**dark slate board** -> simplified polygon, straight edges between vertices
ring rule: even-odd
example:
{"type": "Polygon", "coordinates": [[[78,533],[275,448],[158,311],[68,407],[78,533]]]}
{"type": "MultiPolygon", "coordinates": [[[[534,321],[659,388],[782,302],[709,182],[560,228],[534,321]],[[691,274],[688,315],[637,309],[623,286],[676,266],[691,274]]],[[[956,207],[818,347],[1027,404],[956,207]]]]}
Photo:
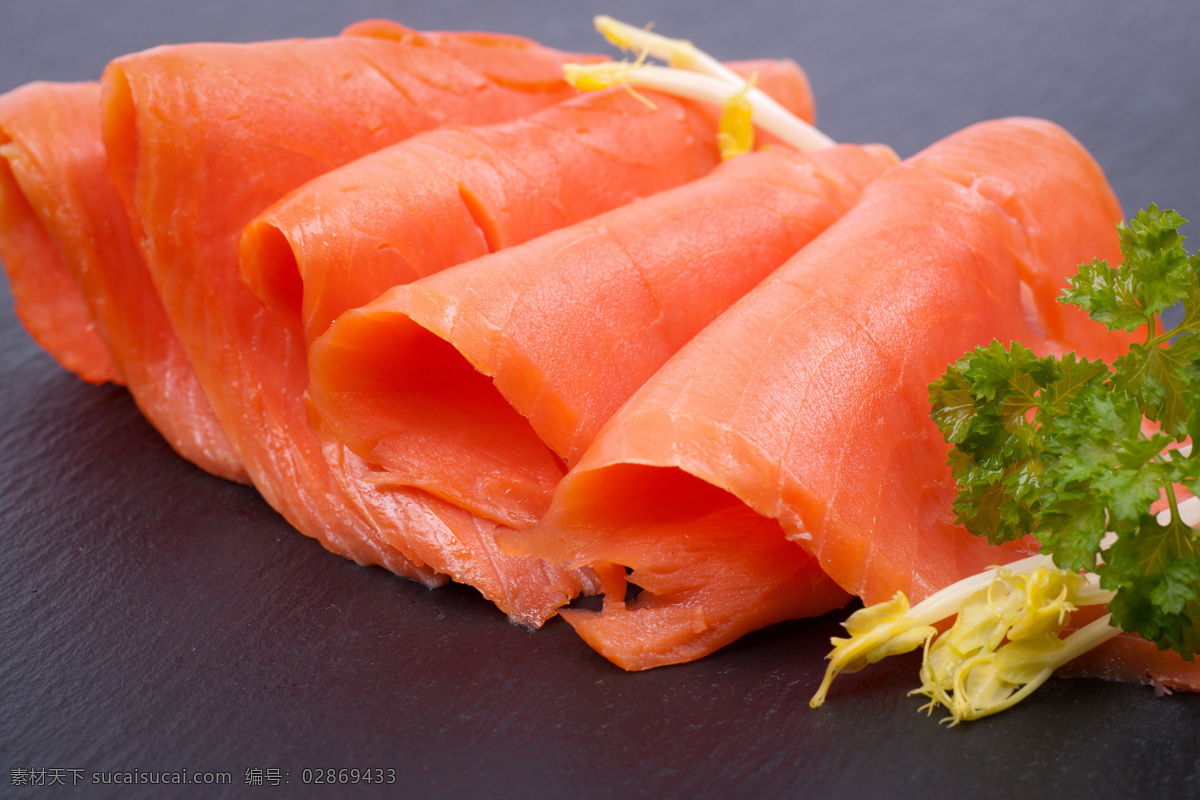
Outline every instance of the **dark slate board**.
{"type": "MultiPolygon", "coordinates": [[[[626,675],[591,652],[560,622],[534,634],[512,625],[467,587],[432,590],[338,559],[290,529],[252,490],[207,476],[176,457],[144,421],[123,389],[84,385],[55,366],[19,329],[6,288],[0,301],[0,788],[2,796],[41,797],[52,790],[9,785],[25,769],[79,783],[54,796],[159,797],[163,787],[100,785],[94,772],[228,771],[231,784],[186,792],[192,796],[572,796],[1061,797],[1200,797],[1200,698],[1093,680],[1053,680],[1022,707],[983,722],[950,729],[916,712],[914,660],[900,659],[840,680],[823,710],[807,709],[840,615],[790,623],[753,634],[699,663],[626,675]],[[317,786],[304,783],[305,769],[394,770],[395,785],[317,786]],[[246,783],[278,769],[279,788],[246,783]]],[[[1101,161],[1129,213],[1152,201],[1200,214],[1200,6],[1185,2],[955,2],[936,0],[903,3],[695,2],[536,3],[217,0],[202,2],[48,0],[7,4],[0,30],[0,91],[34,79],[93,80],[112,56],[162,43],[204,39],[241,41],[332,33],[359,17],[390,16],[418,28],[484,28],[523,33],[563,48],[604,51],[588,20],[601,11],[694,40],[721,57],[789,56],[809,69],[825,131],[847,141],[887,141],[904,156],[975,120],[1014,113],[1049,117],[1070,129],[1101,161]]]]}

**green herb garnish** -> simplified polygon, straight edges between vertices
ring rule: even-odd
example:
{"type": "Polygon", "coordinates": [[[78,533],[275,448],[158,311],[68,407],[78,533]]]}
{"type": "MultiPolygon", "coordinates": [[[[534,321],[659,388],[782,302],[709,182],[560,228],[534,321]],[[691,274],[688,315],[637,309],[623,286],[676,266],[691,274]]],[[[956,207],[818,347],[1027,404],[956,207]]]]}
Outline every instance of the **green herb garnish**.
{"type": "Polygon", "coordinates": [[[1073,356],[1037,358],[1016,342],[1007,350],[994,341],[960,360],[929,388],[932,414],[953,449],[949,460],[960,489],[953,510],[968,530],[996,544],[1033,534],[1061,568],[1097,572],[1102,588],[1117,592],[1108,605],[1113,622],[1193,661],[1200,647],[1200,535],[1179,516],[1176,488],[1195,493],[1200,477],[1200,458],[1174,446],[1200,431],[1200,256],[1189,256],[1178,228],[1185,222],[1176,212],[1151,206],[1119,229],[1123,264],[1114,270],[1101,260],[1082,266],[1060,301],[1081,307],[1111,330],[1146,330],[1145,339],[1109,365],[1073,356]],[[1181,302],[1184,321],[1169,331],[1160,330],[1157,314],[1181,302]],[[1164,496],[1171,513],[1162,525],[1149,507],[1164,496]]]}
{"type": "Polygon", "coordinates": [[[1145,339],[1109,364],[1068,355],[1038,358],[1021,344],[980,346],[950,367],[930,388],[931,415],[952,447],[949,462],[959,487],[954,507],[958,522],[995,545],[1033,535],[1041,544],[1042,555],[966,578],[910,608],[904,596],[856,612],[845,624],[850,638],[835,638],[825,679],[810,705],[820,706],[834,677],[891,655],[925,646],[919,693],[950,710],[953,724],[999,712],[1026,697],[1060,666],[1126,629],[1192,661],[1200,650],[1200,535],[1190,524],[1200,523],[1200,499],[1177,500],[1177,493],[1200,494],[1200,458],[1186,442],[1200,434],[1200,254],[1189,256],[1178,230],[1185,222],[1177,213],[1151,206],[1118,228],[1123,262],[1116,270],[1100,259],[1082,266],[1059,300],[1080,307],[1111,330],[1146,330],[1145,339]],[[1062,638],[1071,614],[1082,606],[1107,604],[1109,614],[1062,638]],[[1158,314],[1181,304],[1184,320],[1171,330],[1160,330],[1158,314]],[[957,622],[939,636],[935,624],[954,615],[957,622]],[[1155,515],[1150,506],[1160,500],[1168,507],[1155,515]]]}

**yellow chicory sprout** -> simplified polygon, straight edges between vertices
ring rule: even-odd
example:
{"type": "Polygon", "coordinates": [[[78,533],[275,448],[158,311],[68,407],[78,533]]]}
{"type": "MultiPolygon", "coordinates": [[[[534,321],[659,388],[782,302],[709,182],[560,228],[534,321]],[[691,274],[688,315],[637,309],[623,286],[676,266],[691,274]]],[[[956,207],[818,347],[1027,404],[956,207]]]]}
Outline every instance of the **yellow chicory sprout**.
{"type": "Polygon", "coordinates": [[[851,672],[887,657],[924,647],[920,688],[912,692],[929,698],[923,710],[944,706],[950,713],[951,724],[995,714],[1023,700],[1063,664],[1121,632],[1102,617],[1064,638],[1060,637],[1073,612],[1080,607],[1107,603],[1115,593],[1099,589],[1096,575],[1057,569],[1050,557],[1036,556],[1002,567],[993,568],[952,585],[910,608],[901,591],[893,599],[858,610],[844,624],[851,638],[835,638],[824,680],[809,705],[815,708],[823,704],[833,679],[842,672],[851,672]],[[955,615],[955,624],[938,636],[936,623],[955,615]]]}
{"type": "Polygon", "coordinates": [[[753,124],[769,132],[798,150],[808,151],[832,147],[837,143],[811,125],[796,117],[755,86],[753,77],[749,82],[687,41],[665,37],[604,16],[594,18],[597,29],[616,46],[639,52],[635,61],[591,64],[567,64],[564,69],[565,78],[578,89],[589,91],[621,85],[644,102],[650,102],[635,90],[635,86],[722,107],[723,155],[745,152],[753,147],[753,124]],[[668,67],[645,63],[649,57],[666,60],[668,67]]]}

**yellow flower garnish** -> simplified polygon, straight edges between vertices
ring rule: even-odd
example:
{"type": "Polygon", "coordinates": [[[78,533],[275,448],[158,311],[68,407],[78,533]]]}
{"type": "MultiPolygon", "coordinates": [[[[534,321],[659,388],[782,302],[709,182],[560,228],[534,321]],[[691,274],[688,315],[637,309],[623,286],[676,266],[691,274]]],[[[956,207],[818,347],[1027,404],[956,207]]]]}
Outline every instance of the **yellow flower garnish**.
{"type": "Polygon", "coordinates": [[[951,725],[1003,711],[1025,698],[1065,662],[1079,653],[1067,648],[1060,634],[1078,605],[1107,601],[1112,593],[1099,592],[1085,576],[1042,563],[1029,571],[997,569],[991,584],[964,600],[953,626],[927,646],[921,670],[922,686],[912,693],[928,696],[930,702],[921,708],[930,711],[939,704],[951,712],[951,725]]]}
{"type": "Polygon", "coordinates": [[[965,579],[935,594],[910,609],[902,592],[890,601],[858,610],[843,623],[852,638],[835,638],[824,680],[809,706],[821,706],[833,679],[842,672],[852,672],[890,655],[907,652],[924,643],[920,688],[913,691],[930,699],[922,709],[930,712],[939,705],[949,710],[951,724],[983,717],[1010,707],[1027,697],[1063,664],[1121,632],[1101,618],[1065,638],[1059,638],[1073,611],[1082,606],[1107,603],[1114,593],[1099,589],[1096,576],[1057,569],[1049,557],[1036,556],[965,579]],[[954,625],[938,636],[934,624],[954,615],[954,625]]]}
{"type": "Polygon", "coordinates": [[[886,657],[912,651],[926,643],[938,631],[931,626],[919,624],[919,620],[911,614],[908,600],[902,592],[897,592],[892,600],[861,609],[852,614],[843,624],[850,635],[848,639],[835,637],[830,640],[835,647],[828,657],[830,662],[821,685],[810,702],[810,707],[819,707],[824,701],[832,681],[843,672],[855,672],[886,657]]]}
{"type": "Polygon", "coordinates": [[[753,142],[752,116],[754,125],[768,131],[798,150],[805,151],[832,147],[837,143],[793,114],[715,59],[684,40],[672,39],[602,16],[595,19],[597,29],[617,46],[639,52],[636,61],[585,65],[569,64],[563,69],[567,80],[580,90],[594,90],[620,85],[653,108],[649,99],[635,92],[635,86],[724,108],[720,138],[723,154],[749,151],[753,142]],[[665,60],[670,66],[646,64],[648,56],[665,60]]]}
{"type": "Polygon", "coordinates": [[[1051,632],[1057,635],[1069,619],[1069,614],[1078,608],[1070,600],[1078,598],[1087,581],[1082,575],[1059,569],[1050,569],[1042,567],[1027,575],[1012,575],[1008,577],[1015,590],[1010,593],[1012,610],[1007,613],[1012,623],[1007,635],[1010,640],[1016,640],[1035,637],[1051,632]]]}
{"type": "Polygon", "coordinates": [[[741,91],[731,96],[724,105],[719,127],[718,142],[721,158],[728,159],[752,151],[754,146],[753,109],[745,94],[753,88],[757,76],[751,76],[741,91]]]}

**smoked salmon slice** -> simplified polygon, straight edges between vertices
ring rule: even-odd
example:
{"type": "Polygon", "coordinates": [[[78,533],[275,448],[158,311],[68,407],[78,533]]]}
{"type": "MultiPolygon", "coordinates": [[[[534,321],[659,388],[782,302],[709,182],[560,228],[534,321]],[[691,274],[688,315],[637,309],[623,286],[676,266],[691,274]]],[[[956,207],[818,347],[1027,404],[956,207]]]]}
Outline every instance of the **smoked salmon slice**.
{"type": "Polygon", "coordinates": [[[370,304],[342,315],[311,347],[309,397],[314,414],[335,438],[371,467],[370,480],[386,491],[395,485],[422,489],[481,517],[518,528],[534,524],[567,466],[575,462],[610,415],[686,341],[852,206],[865,186],[897,161],[888,149],[844,146],[804,155],[780,147],[735,158],[697,181],[389,291],[370,304]]]}
{"type": "MultiPolygon", "coordinates": [[[[620,89],[584,95],[512,122],[482,127],[444,127],[367,156],[310,182],[259,215],[241,234],[241,277],[264,306],[312,340],[341,310],[371,300],[382,291],[688,181],[709,172],[718,162],[716,111],[649,92],[640,100],[620,89]]],[[[379,486],[376,473],[315,420],[331,471],[348,500],[386,542],[414,561],[477,589],[517,621],[535,626],[586,585],[559,575],[539,561],[502,554],[493,543],[497,522],[476,515],[418,487],[379,486]]],[[[739,67],[800,113],[812,114],[805,75],[791,62],[755,62],[739,67]]]]}
{"type": "Polygon", "coordinates": [[[417,133],[450,122],[482,124],[524,115],[576,94],[560,77],[564,61],[579,59],[517,37],[487,34],[419,33],[394,23],[374,22],[353,26],[338,38],[252,43],[166,46],[115,60],[102,75],[104,140],[110,171],[172,327],[234,451],[265,498],[296,525],[336,552],[436,586],[445,580],[420,564],[413,564],[376,537],[339,497],[299,403],[306,379],[301,333],[277,321],[241,283],[237,267],[237,237],[246,223],[280,196],[325,171],[417,133]]]}
{"type": "Polygon", "coordinates": [[[853,594],[872,604],[903,590],[913,602],[958,579],[1019,555],[987,544],[953,524],[954,483],[945,462],[946,448],[929,414],[926,386],[967,349],[994,339],[1022,341],[1036,350],[1110,357],[1128,343],[1054,298],[1081,261],[1118,258],[1116,227],[1121,211],[1099,168],[1077,141],[1049,122],[1012,118],[973,126],[928,148],[867,186],[858,205],[688,344],[612,418],[574,469],[559,483],[549,510],[536,528],[504,534],[501,548],[573,567],[592,567],[605,581],[606,602],[602,611],[568,610],[563,614],[593,648],[628,670],[693,659],[755,628],[793,614],[803,598],[794,596],[797,574],[824,572],[837,584],[811,581],[808,612],[831,611],[853,594]]]}
{"type": "Polygon", "coordinates": [[[327,457],[307,418],[303,397],[308,378],[304,328],[298,314],[279,314],[288,304],[288,282],[246,283],[238,266],[238,241],[242,228],[285,193],[337,165],[423,130],[450,123],[479,124],[520,117],[567,93],[559,77],[563,57],[508,36],[421,34],[393,25],[381,35],[341,36],[337,48],[326,42],[266,43],[251,52],[237,46],[198,45],[163,48],[115,60],[104,74],[105,140],[112,172],[173,327],[222,426],[256,487],[293,525],[334,551],[434,586],[447,580],[439,567],[400,551],[386,534],[398,527],[463,561],[478,561],[493,583],[483,592],[515,620],[536,626],[570,597],[593,585],[590,574],[499,553],[492,543],[492,527],[423,491],[393,492],[381,497],[358,497],[346,490],[334,473],[358,468],[327,457]],[[483,62],[504,74],[484,74],[468,68],[468,53],[494,46],[509,48],[502,58],[483,62]],[[523,50],[533,50],[545,65],[541,82],[511,65],[523,50]],[[280,302],[264,303],[259,295],[283,287],[280,302]],[[259,78],[264,68],[289,80],[272,84],[259,78]],[[374,527],[366,512],[388,519],[386,531],[374,527]],[[350,68],[365,61],[376,71],[363,75],[350,68]],[[489,561],[477,543],[483,542],[495,556],[489,561]]]}
{"type": "Polygon", "coordinates": [[[103,149],[76,143],[77,131],[88,128],[87,108],[92,106],[98,132],[98,86],[86,84],[57,84],[38,82],[0,95],[0,257],[5,265],[18,317],[33,339],[65,368],[91,383],[123,380],[90,316],[85,296],[76,284],[55,238],[58,219],[64,218],[69,232],[74,214],[63,211],[70,206],[60,193],[70,190],[61,177],[70,167],[59,158],[103,158],[103,149]]]}
{"type": "MultiPolygon", "coordinates": [[[[0,173],[0,250],[12,285],[18,314],[35,339],[64,365],[88,381],[124,381],[146,417],[182,456],[220,477],[246,481],[245,470],[225,435],[176,336],[137,244],[120,196],[109,177],[101,117],[100,84],[57,85],[41,83],[15,90],[0,98],[0,140],[5,164],[0,173]]],[[[274,102],[272,137],[284,129],[296,135],[277,142],[306,155],[310,172],[273,183],[272,200],[308,176],[446,119],[490,120],[525,114],[575,94],[560,77],[566,54],[518,38],[483,34],[419,34],[392,23],[370,21],[350,27],[342,37],[308,41],[188,46],[176,65],[204,65],[197,73],[175,72],[182,93],[215,91],[237,118],[233,105],[274,102]],[[454,110],[427,107],[414,114],[396,102],[410,83],[443,81],[436,91],[453,96],[454,110]],[[361,137],[339,136],[338,116],[355,118],[361,137]],[[480,101],[477,109],[462,111],[471,97],[480,101]],[[324,109],[308,100],[323,95],[324,109]]],[[[169,59],[170,48],[162,48],[155,57],[169,59]]]]}
{"type": "MultiPolygon", "coordinates": [[[[292,320],[299,313],[309,342],[322,333],[339,313],[366,304],[387,289],[507,247],[705,175],[720,161],[715,141],[719,110],[649,91],[638,98],[619,88],[579,96],[511,122],[487,126],[447,126],[381,150],[306,183],[257,216],[244,230],[239,245],[242,278],[264,304],[292,320]]],[[[792,111],[811,120],[813,112],[806,76],[790,61],[760,61],[730,65],[773,95],[780,96],[792,111]]]]}
{"type": "Polygon", "coordinates": [[[35,83],[0,96],[0,252],[8,272],[18,314],[33,337],[65,367],[91,382],[113,381],[126,384],[142,412],[179,454],[212,473],[235,481],[247,478],[218,423],[172,330],[132,234],[122,202],[108,176],[102,135],[99,83],[58,84],[35,83]]]}
{"type": "Polygon", "coordinates": [[[845,146],[805,156],[781,149],[738,157],[702,179],[387,292],[369,305],[345,313],[313,344],[310,354],[310,418],[344,487],[395,547],[492,597],[493,565],[511,561],[493,542],[506,526],[533,523],[568,464],[612,410],[698,329],[852,205],[862,187],[896,162],[889,150],[845,146]],[[475,525],[470,557],[464,557],[463,541],[431,540],[412,528],[395,525],[395,497],[431,496],[475,525]]]}

